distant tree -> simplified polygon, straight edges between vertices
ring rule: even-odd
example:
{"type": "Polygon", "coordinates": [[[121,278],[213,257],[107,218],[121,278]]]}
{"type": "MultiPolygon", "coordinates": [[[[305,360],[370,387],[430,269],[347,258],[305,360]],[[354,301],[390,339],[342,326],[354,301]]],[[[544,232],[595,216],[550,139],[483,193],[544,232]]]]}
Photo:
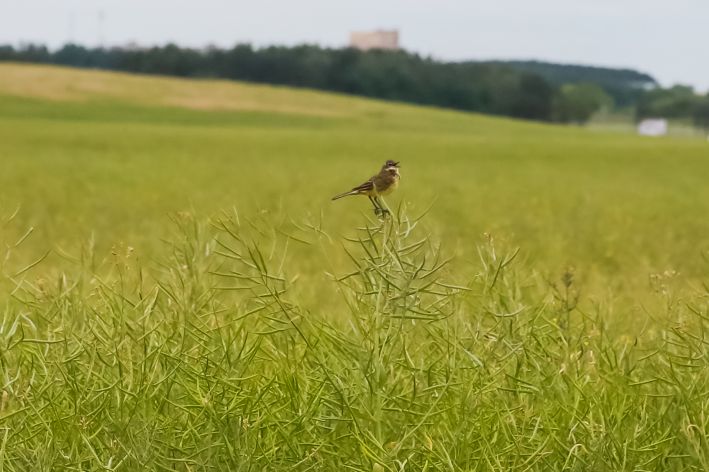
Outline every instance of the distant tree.
{"type": "Polygon", "coordinates": [[[634,104],[643,91],[657,87],[658,83],[652,76],[635,70],[553,63],[537,61],[492,61],[487,63],[500,64],[520,71],[533,73],[542,77],[556,87],[568,84],[593,83],[599,86],[613,98],[614,102],[621,106],[626,106],[634,104]]]}
{"type": "Polygon", "coordinates": [[[94,65],[91,59],[92,56],[88,50],[81,46],[73,44],[66,44],[52,55],[52,61],[59,64],[86,67],[93,67],[94,65]]]}
{"type": "Polygon", "coordinates": [[[658,88],[645,92],[638,101],[636,111],[636,115],[638,120],[649,117],[682,118],[687,118],[691,117],[695,102],[697,98],[692,87],[681,85],[677,85],[667,89],[658,88]]]}
{"type": "Polygon", "coordinates": [[[17,60],[16,55],[15,49],[11,46],[7,45],[0,45],[0,61],[10,61],[17,60]]]}
{"type": "Polygon", "coordinates": [[[27,62],[44,63],[51,62],[51,54],[45,46],[32,44],[24,44],[16,51],[15,60],[27,62]]]}
{"type": "Polygon", "coordinates": [[[696,100],[692,114],[693,121],[695,126],[702,129],[705,133],[709,133],[709,93],[707,95],[696,100]]]}
{"type": "Polygon", "coordinates": [[[586,123],[594,113],[604,108],[609,108],[613,106],[613,99],[599,85],[588,83],[580,83],[578,84],[567,84],[562,86],[559,90],[554,101],[554,109],[553,113],[555,121],[567,123],[571,122],[581,124],[586,123]]]}
{"type": "Polygon", "coordinates": [[[516,117],[546,121],[550,121],[552,114],[552,103],[554,91],[550,84],[539,76],[525,72],[519,79],[519,86],[512,102],[509,115],[516,117]]]}

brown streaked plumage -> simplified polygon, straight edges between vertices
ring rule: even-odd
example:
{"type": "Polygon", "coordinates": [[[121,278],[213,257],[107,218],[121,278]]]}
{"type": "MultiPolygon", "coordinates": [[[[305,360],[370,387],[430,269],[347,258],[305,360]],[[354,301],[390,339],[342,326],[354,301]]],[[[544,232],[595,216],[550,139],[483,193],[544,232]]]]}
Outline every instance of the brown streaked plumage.
{"type": "Polygon", "coordinates": [[[370,200],[374,206],[375,214],[379,214],[388,213],[379,200],[380,196],[389,194],[397,188],[400,180],[399,163],[392,160],[387,160],[378,173],[360,185],[355,187],[349,191],[336,195],[331,199],[334,200],[348,196],[355,195],[366,195],[370,200]]]}

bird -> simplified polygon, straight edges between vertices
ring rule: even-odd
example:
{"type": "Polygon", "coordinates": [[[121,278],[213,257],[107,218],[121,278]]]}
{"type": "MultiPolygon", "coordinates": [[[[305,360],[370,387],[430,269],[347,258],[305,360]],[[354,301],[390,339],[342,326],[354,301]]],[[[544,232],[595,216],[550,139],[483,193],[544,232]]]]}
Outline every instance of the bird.
{"type": "Polygon", "coordinates": [[[378,216],[390,213],[380,201],[379,197],[383,195],[387,195],[394,191],[398,187],[400,179],[399,162],[391,160],[387,160],[382,167],[378,174],[374,175],[370,179],[346,192],[331,197],[333,201],[347,196],[356,195],[366,195],[370,200],[374,207],[374,213],[378,216]]]}

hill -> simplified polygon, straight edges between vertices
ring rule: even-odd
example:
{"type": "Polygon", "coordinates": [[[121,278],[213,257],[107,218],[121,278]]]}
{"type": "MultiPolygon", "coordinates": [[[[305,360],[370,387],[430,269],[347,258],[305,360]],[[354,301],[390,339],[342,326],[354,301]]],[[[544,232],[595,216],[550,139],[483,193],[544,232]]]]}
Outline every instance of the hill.
{"type": "Polygon", "coordinates": [[[159,47],[105,48],[88,48],[71,43],[56,51],[51,51],[43,46],[29,45],[15,49],[11,46],[0,46],[0,60],[52,64],[194,78],[219,78],[324,90],[403,102],[441,106],[456,109],[545,121],[551,121],[554,91],[542,78],[529,73],[520,73],[508,67],[483,64],[457,64],[438,61],[401,50],[397,51],[372,50],[363,52],[352,48],[332,49],[309,45],[289,47],[274,46],[256,48],[248,44],[240,44],[228,49],[213,48],[201,49],[184,48],[173,44],[159,47]]]}

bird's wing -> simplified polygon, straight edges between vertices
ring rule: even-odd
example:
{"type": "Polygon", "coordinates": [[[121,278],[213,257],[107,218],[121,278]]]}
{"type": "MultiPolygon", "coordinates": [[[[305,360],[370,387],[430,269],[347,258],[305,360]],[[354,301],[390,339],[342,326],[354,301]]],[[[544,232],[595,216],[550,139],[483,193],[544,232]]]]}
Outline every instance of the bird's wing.
{"type": "Polygon", "coordinates": [[[351,192],[354,193],[366,193],[372,191],[374,188],[374,178],[370,178],[369,180],[352,189],[351,192]]]}
{"type": "Polygon", "coordinates": [[[331,200],[337,200],[337,199],[352,195],[369,194],[373,190],[375,186],[373,180],[375,178],[371,178],[371,179],[348,191],[341,194],[335,195],[331,200]]]}

